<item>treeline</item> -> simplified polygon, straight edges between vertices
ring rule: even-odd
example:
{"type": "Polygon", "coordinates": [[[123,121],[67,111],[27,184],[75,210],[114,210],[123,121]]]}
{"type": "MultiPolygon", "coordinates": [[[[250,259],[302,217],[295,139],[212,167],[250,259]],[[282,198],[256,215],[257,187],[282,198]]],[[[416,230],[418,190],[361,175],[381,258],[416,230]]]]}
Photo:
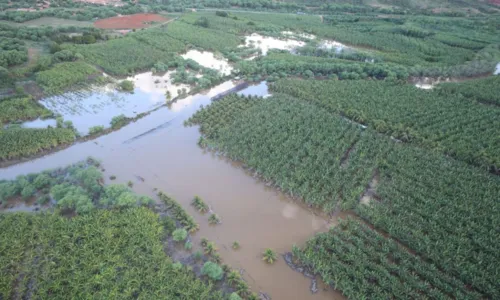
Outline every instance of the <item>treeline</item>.
{"type": "Polygon", "coordinates": [[[82,21],[90,21],[96,19],[102,19],[116,16],[120,14],[123,15],[139,13],[143,12],[142,6],[136,5],[127,5],[125,6],[112,7],[108,6],[101,6],[97,7],[87,6],[80,10],[60,8],[51,8],[33,12],[29,11],[6,11],[0,12],[0,20],[12,21],[18,23],[22,23],[27,21],[45,17],[52,17],[82,21]]]}

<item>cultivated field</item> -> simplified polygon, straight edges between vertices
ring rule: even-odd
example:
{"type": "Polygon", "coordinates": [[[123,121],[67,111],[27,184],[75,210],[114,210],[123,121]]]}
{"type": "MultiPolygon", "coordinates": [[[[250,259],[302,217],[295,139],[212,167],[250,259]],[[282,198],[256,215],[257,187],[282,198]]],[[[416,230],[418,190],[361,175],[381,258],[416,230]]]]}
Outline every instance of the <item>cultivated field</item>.
{"type": "Polygon", "coordinates": [[[148,27],[154,23],[160,23],[165,22],[169,20],[162,16],[155,14],[133,14],[135,15],[120,16],[104,19],[99,20],[94,22],[94,26],[98,28],[107,29],[136,29],[148,27]]]}

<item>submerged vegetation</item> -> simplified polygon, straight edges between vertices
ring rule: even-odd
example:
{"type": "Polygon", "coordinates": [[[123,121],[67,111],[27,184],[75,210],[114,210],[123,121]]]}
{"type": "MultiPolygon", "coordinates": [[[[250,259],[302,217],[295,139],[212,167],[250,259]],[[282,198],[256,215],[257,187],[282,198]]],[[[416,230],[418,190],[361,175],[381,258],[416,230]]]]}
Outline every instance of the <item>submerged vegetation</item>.
{"type": "Polygon", "coordinates": [[[191,204],[201,213],[205,213],[209,211],[209,207],[199,196],[195,196],[192,201],[191,204]]]}
{"type": "Polygon", "coordinates": [[[262,259],[263,260],[267,263],[269,264],[273,264],[277,259],[277,255],[275,251],[269,248],[265,250],[262,255],[263,256],[262,259]]]}
{"type": "Polygon", "coordinates": [[[158,192],[158,196],[162,202],[166,205],[167,210],[171,212],[173,218],[183,226],[186,230],[190,232],[194,232],[199,229],[199,225],[195,221],[192,216],[189,215],[176,200],[170,197],[162,192],[158,192]]]}
{"type": "MultiPolygon", "coordinates": [[[[293,261],[304,271],[321,276],[324,282],[351,299],[427,298],[438,299],[500,299],[499,273],[500,165],[500,76],[490,76],[500,60],[499,8],[494,1],[451,0],[421,1],[414,0],[354,1],[196,1],[186,0],[156,1],[144,0],[115,7],[97,6],[63,0],[51,1],[51,7],[32,11],[23,9],[37,7],[35,1],[0,1],[0,167],[73,144],[79,137],[73,124],[38,104],[36,99],[105,82],[114,82],[113,89],[132,92],[141,81],[115,80],[110,76],[125,76],[149,70],[156,77],[155,88],[183,83],[174,98],[170,90],[160,92],[169,103],[232,78],[246,83],[267,80],[272,96],[264,98],[230,94],[216,99],[189,118],[184,125],[200,125],[199,145],[237,161],[267,184],[328,214],[351,211],[353,216],[327,232],[318,234],[304,245],[293,248],[293,261]],[[27,21],[48,22],[40,17],[83,21],[145,11],[169,13],[169,22],[125,33],[88,27],[52,26],[29,27],[27,21]],[[206,51],[216,60],[231,63],[228,69],[182,57],[206,51]],[[56,127],[26,128],[20,122],[55,117],[56,127]],[[441,82],[432,90],[419,90],[408,82],[441,82]],[[265,43],[285,44],[290,41],[297,47],[273,49],[265,43]],[[263,9],[266,13],[244,12],[263,9]]],[[[202,252],[191,253],[193,246],[192,235],[200,226],[176,200],[159,191],[160,202],[132,193],[133,182],[106,185],[98,162],[92,159],[67,168],[20,176],[14,180],[0,181],[0,203],[6,211],[18,204],[37,206],[38,214],[0,213],[0,299],[23,298],[257,299],[239,273],[223,263],[215,243],[202,238],[202,252]],[[188,255],[176,262],[164,254],[174,248],[188,255]]],[[[119,128],[134,120],[126,111],[110,120],[111,129],[91,125],[90,139],[119,128]]],[[[190,204],[207,218],[210,225],[220,224],[220,217],[197,195],[190,204]]],[[[270,248],[254,256],[272,265],[279,255],[270,248]]],[[[237,240],[230,245],[235,251],[241,247],[237,240]]]]}
{"type": "MultiPolygon", "coordinates": [[[[200,129],[209,140],[210,145],[231,158],[242,162],[262,178],[290,194],[326,211],[355,209],[356,213],[376,228],[383,230],[414,251],[419,256],[440,268],[447,276],[471,286],[477,293],[495,298],[498,292],[493,281],[498,264],[494,249],[500,246],[491,244],[494,240],[494,220],[499,218],[497,198],[500,194],[500,178],[485,171],[439,153],[417,148],[410,144],[399,142],[372,129],[376,125],[368,122],[368,128],[343,116],[315,99],[321,99],[320,88],[310,88],[323,83],[311,81],[295,82],[298,97],[302,97],[299,91],[311,89],[308,95],[315,95],[302,100],[281,94],[260,100],[255,98],[252,106],[241,109],[249,98],[232,95],[224,98],[198,111],[188,124],[201,124],[200,129]],[[368,203],[358,203],[368,184],[377,181],[376,194],[368,203]]],[[[477,105],[473,102],[457,98],[455,105],[477,105]]],[[[333,92],[328,103],[341,102],[333,92]]],[[[403,88],[398,85],[387,85],[387,90],[403,88]]],[[[485,110],[486,115],[496,112],[485,110]]],[[[367,113],[377,113],[374,108],[367,113]]],[[[417,95],[418,90],[410,86],[417,95]]],[[[392,118],[399,116],[393,112],[392,118]]]]}

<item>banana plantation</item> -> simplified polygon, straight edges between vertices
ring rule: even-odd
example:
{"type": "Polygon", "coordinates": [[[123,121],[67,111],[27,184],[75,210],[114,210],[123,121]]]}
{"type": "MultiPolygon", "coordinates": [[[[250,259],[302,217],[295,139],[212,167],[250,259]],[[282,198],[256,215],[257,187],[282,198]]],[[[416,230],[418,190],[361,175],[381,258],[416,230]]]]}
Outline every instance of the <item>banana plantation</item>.
{"type": "MultiPolygon", "coordinates": [[[[317,236],[302,250],[296,250],[297,259],[317,273],[329,284],[353,299],[368,298],[498,298],[500,289],[497,280],[500,262],[496,249],[500,247],[495,229],[499,218],[500,178],[464,162],[424,149],[417,148],[410,143],[403,143],[370,128],[373,122],[343,117],[345,99],[352,99],[340,93],[332,93],[339,102],[321,102],[322,97],[311,92],[327,88],[327,84],[305,81],[278,82],[272,89],[276,91],[292,91],[303,100],[280,94],[264,99],[252,99],[253,105],[242,105],[249,99],[242,96],[237,110],[234,96],[224,98],[198,111],[191,119],[191,123],[199,124],[211,147],[254,171],[264,180],[295,197],[326,212],[354,209],[357,215],[375,229],[389,234],[396,242],[386,238],[365,226],[362,231],[377,238],[367,241],[364,236],[352,241],[360,228],[357,221],[349,221],[344,230],[336,229],[329,233],[317,236]],[[391,262],[394,258],[387,257],[393,250],[399,260],[412,258],[415,270],[425,272],[425,278],[408,269],[406,260],[403,264],[391,262]],[[368,186],[376,191],[364,202],[368,186]],[[306,94],[315,95],[305,101],[306,94]],[[375,248],[369,251],[368,244],[375,248]]],[[[459,98],[455,104],[467,107],[476,106],[474,102],[459,98]]],[[[396,105],[391,118],[403,118],[396,113],[411,104],[396,105]]],[[[399,85],[387,84],[386,90],[404,90],[399,85]]],[[[364,84],[358,82],[358,92],[362,93],[364,84]]],[[[330,83],[338,90],[344,84],[330,83]]],[[[384,113],[373,108],[371,114],[384,113]]]]}

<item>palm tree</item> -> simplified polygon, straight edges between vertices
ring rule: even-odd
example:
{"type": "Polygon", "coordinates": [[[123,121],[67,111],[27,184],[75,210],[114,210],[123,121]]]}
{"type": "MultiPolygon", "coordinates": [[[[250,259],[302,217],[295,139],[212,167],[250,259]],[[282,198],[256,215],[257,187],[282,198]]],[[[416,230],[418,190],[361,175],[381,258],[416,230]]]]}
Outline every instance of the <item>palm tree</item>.
{"type": "Polygon", "coordinates": [[[262,259],[267,262],[267,263],[272,264],[277,260],[277,255],[275,251],[269,248],[267,248],[263,253],[263,257],[262,259]]]}

